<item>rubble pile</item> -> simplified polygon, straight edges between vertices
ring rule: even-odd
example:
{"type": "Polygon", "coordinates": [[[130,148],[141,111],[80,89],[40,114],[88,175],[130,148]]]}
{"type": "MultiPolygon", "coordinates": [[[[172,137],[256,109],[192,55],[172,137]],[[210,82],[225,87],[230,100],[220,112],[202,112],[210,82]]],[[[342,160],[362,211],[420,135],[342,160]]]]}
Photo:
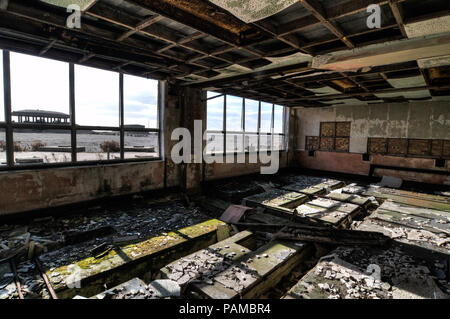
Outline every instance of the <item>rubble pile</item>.
{"type": "Polygon", "coordinates": [[[445,294],[440,290],[434,281],[429,269],[424,261],[419,261],[408,255],[399,248],[392,248],[385,250],[348,247],[338,247],[331,255],[323,257],[317,266],[289,292],[288,297],[303,298],[354,299],[431,298],[446,298],[445,294]]]}
{"type": "MultiPolygon", "coordinates": [[[[156,235],[164,234],[169,231],[193,225],[209,219],[196,207],[185,208],[180,202],[156,207],[149,208],[144,205],[135,205],[131,208],[127,209],[123,207],[108,209],[98,208],[86,215],[75,215],[58,218],[48,217],[32,221],[25,225],[2,225],[0,229],[0,259],[6,258],[4,263],[10,264],[6,259],[17,254],[22,259],[17,265],[17,270],[24,298],[50,298],[45,285],[32,260],[33,256],[42,255],[43,261],[51,270],[52,282],[56,282],[61,275],[53,270],[62,265],[67,265],[91,256],[96,247],[108,246],[117,239],[129,239],[138,242],[156,235]],[[70,238],[78,238],[82,238],[73,244],[68,244],[70,238]],[[84,241],[82,236],[73,236],[75,235],[90,234],[84,241]],[[109,232],[104,231],[111,228],[109,232]]],[[[9,269],[7,272],[0,271],[0,298],[5,299],[19,298],[12,275],[9,269]],[[4,276],[12,276],[6,285],[2,285],[4,276]]]]}

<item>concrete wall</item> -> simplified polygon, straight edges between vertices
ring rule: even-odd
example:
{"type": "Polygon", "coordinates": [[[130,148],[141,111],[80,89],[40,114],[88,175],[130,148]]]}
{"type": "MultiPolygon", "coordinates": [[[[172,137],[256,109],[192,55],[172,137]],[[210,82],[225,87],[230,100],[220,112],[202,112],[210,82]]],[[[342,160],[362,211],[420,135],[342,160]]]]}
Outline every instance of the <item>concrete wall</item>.
{"type": "MultiPolygon", "coordinates": [[[[426,158],[374,155],[369,162],[362,161],[362,154],[367,152],[367,143],[368,137],[435,139],[450,139],[450,106],[448,102],[417,102],[413,103],[400,103],[367,105],[341,106],[322,108],[301,108],[296,110],[295,115],[296,135],[295,139],[296,159],[298,164],[308,168],[364,175],[369,174],[370,164],[378,164],[405,167],[450,171],[450,161],[446,160],[446,168],[436,168],[434,159],[426,158]],[[320,136],[320,122],[332,122],[335,121],[351,121],[350,153],[341,153],[317,151],[314,157],[309,157],[305,149],[305,136],[320,136]]],[[[394,175],[409,180],[446,184],[450,184],[450,179],[444,175],[440,175],[376,170],[374,175],[394,175]]]]}
{"type": "MultiPolygon", "coordinates": [[[[259,172],[261,164],[213,164],[209,165],[199,164],[177,165],[171,160],[171,150],[176,141],[171,140],[172,131],[176,128],[181,127],[187,128],[193,132],[194,120],[203,120],[205,126],[206,104],[202,101],[206,95],[201,90],[188,88],[184,89],[169,86],[164,84],[160,86],[161,103],[164,107],[161,115],[163,135],[162,152],[164,160],[156,162],[128,163],[97,166],[74,167],[6,172],[0,172],[0,215],[11,214],[66,205],[111,196],[125,195],[169,187],[180,187],[188,191],[199,189],[203,180],[217,179],[243,175],[259,172]]],[[[283,153],[280,160],[280,166],[284,168],[287,164],[287,155],[283,153]]]]}
{"type": "Polygon", "coordinates": [[[111,196],[131,194],[157,189],[164,187],[164,162],[118,164],[101,166],[93,166],[50,169],[7,172],[0,172],[0,215],[10,214],[38,209],[42,209],[91,200],[111,196]]]}
{"type": "MultiPolygon", "coordinates": [[[[204,178],[206,181],[217,180],[217,179],[233,177],[251,174],[260,173],[261,166],[268,166],[267,164],[255,163],[250,163],[248,154],[245,158],[245,163],[219,163],[205,164],[205,169],[204,178]]],[[[287,152],[282,152],[284,153],[280,153],[279,163],[280,169],[288,166],[288,156],[287,152]]]]}

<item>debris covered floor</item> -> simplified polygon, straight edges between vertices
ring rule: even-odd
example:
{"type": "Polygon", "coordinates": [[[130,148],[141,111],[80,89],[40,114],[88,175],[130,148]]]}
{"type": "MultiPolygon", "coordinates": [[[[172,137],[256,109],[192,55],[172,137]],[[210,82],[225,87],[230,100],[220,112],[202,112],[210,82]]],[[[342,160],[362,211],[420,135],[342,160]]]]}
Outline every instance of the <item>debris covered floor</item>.
{"type": "Polygon", "coordinates": [[[448,298],[450,291],[449,279],[450,225],[450,198],[447,193],[434,194],[352,183],[348,180],[339,180],[295,174],[279,174],[268,179],[247,177],[211,183],[205,195],[189,198],[185,196],[170,195],[157,201],[141,197],[116,205],[103,205],[58,217],[44,217],[25,222],[0,225],[0,299],[37,298],[97,298],[101,299],[216,298],[222,299],[245,298],[326,298],[330,299],[423,298],[448,298]]]}

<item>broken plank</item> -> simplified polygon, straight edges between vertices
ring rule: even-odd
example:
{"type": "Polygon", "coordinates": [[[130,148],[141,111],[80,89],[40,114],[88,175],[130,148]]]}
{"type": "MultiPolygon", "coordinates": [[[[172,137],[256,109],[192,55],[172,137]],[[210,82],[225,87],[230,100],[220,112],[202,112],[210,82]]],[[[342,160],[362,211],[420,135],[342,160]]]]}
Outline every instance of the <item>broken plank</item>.
{"type": "Polygon", "coordinates": [[[296,207],[308,201],[308,197],[306,195],[295,192],[285,191],[287,190],[274,189],[261,194],[256,195],[248,197],[244,199],[246,205],[253,207],[261,206],[269,210],[274,210],[284,212],[293,212],[296,207]]]}
{"type": "Polygon", "coordinates": [[[402,195],[398,195],[390,193],[384,193],[377,189],[372,189],[369,190],[362,193],[363,196],[373,196],[377,199],[388,200],[388,199],[398,203],[405,204],[418,207],[433,209],[443,211],[450,212],[450,204],[442,202],[432,201],[426,199],[422,199],[413,197],[407,197],[402,195]]]}
{"type": "Polygon", "coordinates": [[[365,208],[369,207],[371,205],[372,201],[371,199],[367,197],[363,197],[355,194],[348,194],[336,192],[332,192],[324,197],[337,201],[350,203],[361,206],[365,208]]]}
{"type": "Polygon", "coordinates": [[[273,235],[273,240],[286,240],[336,245],[354,245],[377,246],[383,246],[391,239],[381,233],[350,230],[341,230],[324,227],[318,228],[318,227],[309,229],[305,227],[300,228],[288,226],[273,235]]]}
{"type": "Polygon", "coordinates": [[[298,207],[297,206],[296,212],[297,216],[326,223],[339,227],[347,227],[352,221],[355,216],[361,211],[361,207],[357,205],[346,203],[324,198],[319,198],[298,207]]]}
{"type": "Polygon", "coordinates": [[[450,251],[450,243],[447,238],[441,238],[436,234],[423,229],[417,229],[409,227],[406,225],[400,225],[376,219],[371,219],[369,218],[359,225],[356,230],[376,232],[380,232],[392,238],[394,243],[399,245],[411,252],[423,255],[427,255],[433,258],[436,254],[449,257],[450,251]]]}
{"type": "Polygon", "coordinates": [[[284,190],[291,191],[301,193],[309,196],[313,196],[322,195],[326,194],[326,188],[322,187],[314,187],[316,186],[306,188],[301,184],[294,184],[296,183],[285,186],[281,188],[284,190]]]}
{"type": "Polygon", "coordinates": [[[377,209],[369,218],[376,219],[388,222],[395,224],[403,225],[411,228],[424,229],[431,232],[438,234],[443,233],[450,235],[450,225],[448,221],[444,224],[439,223],[435,220],[432,220],[421,217],[388,210],[381,209],[377,209]]]}
{"type": "MultiPolygon", "coordinates": [[[[120,247],[116,247],[100,258],[91,257],[65,265],[59,265],[52,270],[48,270],[47,273],[54,288],[60,298],[71,298],[76,295],[92,296],[103,291],[103,285],[114,286],[135,277],[139,277],[158,270],[165,265],[181,257],[209,246],[217,242],[217,228],[226,224],[218,220],[213,219],[202,223],[148,239],[138,243],[120,247]],[[80,281],[81,288],[69,288],[74,286],[74,280],[80,281]]],[[[54,262],[51,253],[39,256],[44,266],[48,262],[54,262]]]]}
{"type": "Polygon", "coordinates": [[[394,189],[382,187],[371,187],[369,190],[388,195],[396,195],[406,197],[414,198],[424,200],[432,201],[441,203],[450,204],[450,198],[449,198],[445,196],[429,194],[425,193],[421,193],[409,191],[398,189],[394,189]]]}
{"type": "Polygon", "coordinates": [[[450,213],[445,211],[439,211],[437,210],[418,207],[403,204],[390,201],[386,201],[379,207],[387,210],[394,211],[407,214],[418,216],[430,219],[443,220],[450,220],[450,213]]]}
{"type": "Polygon", "coordinates": [[[247,231],[243,231],[225,240],[219,242],[204,249],[179,259],[167,265],[160,270],[159,275],[160,278],[170,279],[176,282],[183,288],[190,284],[193,281],[203,277],[208,278],[223,270],[226,265],[231,265],[231,261],[239,258],[250,251],[247,247],[255,246],[255,238],[252,232],[247,231]]]}
{"type": "Polygon", "coordinates": [[[206,298],[212,298],[231,299],[240,297],[245,298],[256,298],[262,295],[269,289],[274,286],[286,275],[302,261],[309,252],[311,246],[306,244],[297,244],[275,241],[265,245],[256,251],[248,254],[240,258],[241,262],[235,262],[234,265],[223,272],[215,276],[213,285],[205,285],[205,283],[195,283],[192,288],[206,298]]]}

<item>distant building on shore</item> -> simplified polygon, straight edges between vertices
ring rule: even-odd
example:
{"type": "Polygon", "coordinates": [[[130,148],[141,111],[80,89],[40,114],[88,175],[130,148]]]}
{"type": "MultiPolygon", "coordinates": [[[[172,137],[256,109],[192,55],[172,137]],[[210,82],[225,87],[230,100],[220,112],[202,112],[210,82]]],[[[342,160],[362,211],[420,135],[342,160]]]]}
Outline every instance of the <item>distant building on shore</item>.
{"type": "Polygon", "coordinates": [[[15,111],[10,114],[16,117],[18,123],[29,123],[50,124],[68,124],[70,121],[70,116],[64,113],[58,112],[39,110],[23,110],[19,111],[15,111]]]}

